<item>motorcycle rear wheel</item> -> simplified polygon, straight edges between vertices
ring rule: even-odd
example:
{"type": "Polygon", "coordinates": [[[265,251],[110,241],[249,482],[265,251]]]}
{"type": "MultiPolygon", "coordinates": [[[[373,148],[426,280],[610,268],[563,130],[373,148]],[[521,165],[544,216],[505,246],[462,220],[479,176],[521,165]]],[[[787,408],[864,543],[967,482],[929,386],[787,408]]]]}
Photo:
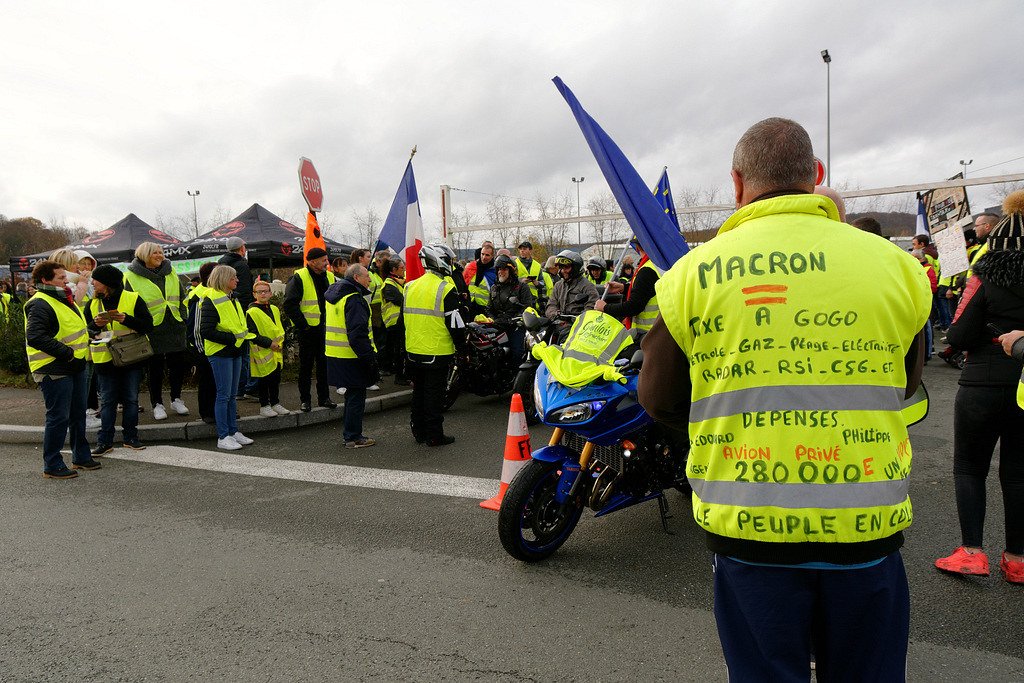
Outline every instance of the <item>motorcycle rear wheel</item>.
{"type": "Polygon", "coordinates": [[[499,511],[499,537],[504,548],[512,557],[525,562],[535,562],[545,559],[554,553],[568,538],[580,519],[583,507],[583,499],[579,496],[562,506],[554,498],[560,476],[558,463],[554,463],[531,460],[513,480],[506,492],[499,511]]]}
{"type": "Polygon", "coordinates": [[[540,421],[534,400],[533,389],[536,369],[531,372],[520,369],[516,375],[512,391],[516,393],[520,394],[522,400],[528,426],[537,425],[540,421]]]}
{"type": "Polygon", "coordinates": [[[447,412],[455,403],[461,392],[461,378],[458,366],[452,365],[448,370],[446,378],[446,383],[442,406],[442,412],[447,412]]]}

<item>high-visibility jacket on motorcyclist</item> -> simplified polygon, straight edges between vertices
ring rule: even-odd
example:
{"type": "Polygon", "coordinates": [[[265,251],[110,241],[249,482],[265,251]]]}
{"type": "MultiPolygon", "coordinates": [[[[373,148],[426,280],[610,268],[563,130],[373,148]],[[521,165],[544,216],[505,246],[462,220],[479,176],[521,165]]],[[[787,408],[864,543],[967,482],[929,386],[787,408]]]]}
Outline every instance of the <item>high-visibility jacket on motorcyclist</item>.
{"type": "Polygon", "coordinates": [[[700,526],[714,536],[763,543],[873,543],[893,538],[911,523],[912,511],[907,489],[912,455],[903,413],[906,377],[903,359],[931,311],[931,288],[918,261],[898,247],[839,222],[833,203],[817,195],[789,195],[756,201],[741,208],[726,221],[717,237],[681,258],[657,285],[662,320],[688,359],[691,394],[687,475],[693,489],[693,515],[700,526]]]}
{"type": "Polygon", "coordinates": [[[425,274],[406,284],[403,311],[405,330],[406,351],[410,354],[416,354],[426,356],[451,355],[455,353],[454,343],[446,325],[443,300],[455,287],[451,281],[440,277],[428,270],[425,274]]]}
{"type": "Polygon", "coordinates": [[[616,318],[596,310],[588,310],[576,319],[563,343],[551,345],[541,342],[533,347],[532,354],[544,363],[557,381],[569,387],[581,387],[597,379],[619,381],[624,378],[612,364],[618,355],[633,342],[629,332],[616,318]]]}

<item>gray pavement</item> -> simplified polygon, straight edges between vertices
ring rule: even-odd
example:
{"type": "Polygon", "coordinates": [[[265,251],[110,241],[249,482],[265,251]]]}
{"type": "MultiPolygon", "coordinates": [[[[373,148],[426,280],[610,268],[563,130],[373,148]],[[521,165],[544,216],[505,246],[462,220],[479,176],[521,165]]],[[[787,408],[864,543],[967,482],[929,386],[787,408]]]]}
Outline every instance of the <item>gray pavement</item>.
{"type": "MultiPolygon", "coordinates": [[[[552,559],[536,565],[519,564],[504,553],[496,536],[496,514],[479,508],[475,499],[260,476],[107,458],[103,469],[63,483],[41,479],[38,446],[0,446],[0,575],[5,578],[0,597],[0,678],[7,680],[485,680],[726,680],[713,619],[708,555],[680,494],[670,492],[672,536],[663,532],[653,503],[594,520],[588,513],[566,545],[552,559]]],[[[915,521],[903,551],[912,591],[911,681],[1024,681],[1023,590],[997,578],[961,579],[938,574],[930,562],[958,545],[951,473],[952,402],[956,372],[934,364],[925,369],[933,407],[928,420],[913,428],[915,521]]],[[[365,432],[381,442],[371,449],[342,450],[339,421],[262,435],[240,455],[313,466],[317,463],[492,480],[497,488],[508,401],[463,396],[447,418],[446,429],[459,440],[451,447],[431,450],[412,441],[405,409],[368,414],[365,432]]],[[[986,526],[991,557],[1002,542],[1001,499],[993,479],[986,526]]],[[[215,443],[203,439],[186,444],[200,459],[215,443]]],[[[531,428],[535,447],[547,436],[548,428],[531,428]]]]}

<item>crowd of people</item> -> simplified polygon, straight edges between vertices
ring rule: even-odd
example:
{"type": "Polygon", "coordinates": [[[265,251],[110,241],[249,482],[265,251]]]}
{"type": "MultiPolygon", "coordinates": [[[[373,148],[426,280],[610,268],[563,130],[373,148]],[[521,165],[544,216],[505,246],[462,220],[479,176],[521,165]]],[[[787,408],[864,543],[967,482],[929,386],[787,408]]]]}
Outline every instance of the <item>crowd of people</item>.
{"type": "MultiPolygon", "coordinates": [[[[943,274],[928,235],[916,236],[910,254],[880,236],[878,222],[865,217],[847,225],[840,195],[814,185],[814,159],[807,131],[791,120],[772,118],[751,126],[735,147],[732,174],[737,210],[711,240],[664,272],[649,260],[639,240],[632,241],[640,260],[618,268],[567,249],[539,263],[528,240],[517,245],[518,255],[485,241],[467,263],[442,243],[420,248],[423,275],[406,282],[406,264],[390,252],[357,251],[330,264],[325,250],[313,247],[287,284],[281,309],[270,303],[270,284],[252,277],[239,239],[219,264],[206,264],[187,293],[157,244],[142,244],[125,273],[61,249],[32,270],[34,293],[25,306],[27,359],[46,403],[43,476],[61,480],[102,466],[97,460],[111,449],[117,411],[121,409],[124,446],[139,449],[137,392],[145,368],[154,418],[164,417],[163,377],[169,375],[169,407],[187,415],[180,393],[186,367],[198,368],[200,417],[216,425],[218,449],[236,450],[254,442],[238,430],[236,399],[254,391],[266,417],[287,413],[279,394],[286,325],[296,329],[300,410],[311,411],[313,384],[318,406],[335,409],[330,386],[344,393],[343,434],[347,449],[374,446],[362,427],[366,397],[386,372],[413,389],[410,426],[415,440],[433,448],[455,442],[445,431],[440,397],[453,359],[465,351],[468,319],[509,326],[513,354],[524,351],[514,320],[532,310],[567,329],[576,316],[608,314],[625,322],[641,340],[646,355],[638,399],[655,420],[692,438],[687,472],[694,492],[693,511],[714,555],[715,613],[731,677],[741,680],[804,678],[813,653],[819,679],[900,680],[905,673],[909,620],[909,590],[900,550],[912,518],[909,495],[910,453],[904,402],[916,395],[935,330],[966,357],[954,406],[953,469],[961,545],[934,566],[958,575],[989,575],[983,539],[987,479],[996,444],[1006,526],[999,570],[1010,583],[1024,584],[1024,191],[1007,197],[1003,216],[981,213],[965,236],[971,266],[966,274],[943,274]],[[772,467],[759,469],[714,447],[723,438],[771,454],[772,467]],[[97,380],[100,429],[96,448],[88,445],[85,418],[91,377],[97,380]],[[808,443],[843,456],[835,477],[800,455],[808,443]],[[812,347],[828,369],[812,376],[789,356],[812,347]],[[145,359],[119,363],[119,345],[148,338],[145,359]],[[709,370],[724,354],[768,351],[737,365],[709,370]],[[60,450],[69,432],[73,464],[67,468],[60,450]],[[854,340],[859,360],[851,365],[845,342],[854,340]],[[773,346],[771,340],[803,339],[809,344],[773,346]]],[[[9,294],[0,298],[0,313],[14,305],[9,294]]]]}

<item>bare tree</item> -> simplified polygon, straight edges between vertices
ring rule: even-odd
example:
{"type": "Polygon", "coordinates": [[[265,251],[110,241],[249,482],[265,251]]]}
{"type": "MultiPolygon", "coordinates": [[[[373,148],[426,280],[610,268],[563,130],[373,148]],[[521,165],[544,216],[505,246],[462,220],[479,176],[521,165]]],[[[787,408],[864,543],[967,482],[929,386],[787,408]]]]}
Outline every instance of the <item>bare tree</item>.
{"type": "MultiPolygon", "coordinates": [[[[466,250],[474,248],[479,245],[474,243],[479,237],[479,233],[467,232],[458,232],[454,231],[451,233],[453,247],[457,250],[466,250]]],[[[476,214],[470,212],[466,207],[453,209],[451,213],[451,227],[464,227],[476,223],[478,219],[476,214]]]]}
{"type": "Polygon", "coordinates": [[[379,234],[383,223],[383,220],[374,206],[368,206],[361,211],[353,209],[352,215],[354,226],[353,242],[355,246],[372,249],[379,234]]]}
{"type": "MultiPolygon", "coordinates": [[[[592,221],[588,223],[596,243],[607,245],[601,248],[603,258],[607,258],[610,254],[617,253],[618,249],[609,245],[624,242],[631,231],[625,219],[617,219],[603,221],[592,221]]],[[[587,199],[586,211],[592,215],[620,213],[621,208],[610,190],[587,199]]]]}
{"type": "MultiPolygon", "coordinates": [[[[689,243],[697,243],[704,242],[712,238],[730,213],[729,211],[702,211],[697,213],[683,214],[679,216],[680,227],[685,237],[689,243]]],[[[674,199],[677,209],[724,204],[728,203],[720,187],[684,187],[676,191],[674,199]]]]}
{"type": "Polygon", "coordinates": [[[998,199],[998,203],[1001,205],[1007,196],[1013,192],[1021,190],[1024,190],[1024,181],[1011,181],[1013,182],[996,183],[991,186],[991,194],[998,199]]]}
{"type": "MultiPolygon", "coordinates": [[[[569,216],[576,211],[575,197],[567,191],[549,198],[539,192],[536,195],[536,219],[544,219],[569,216]]],[[[567,247],[570,243],[569,232],[570,225],[575,228],[575,220],[571,222],[539,226],[535,229],[535,233],[539,236],[538,240],[547,253],[555,253],[567,247]]]]}

